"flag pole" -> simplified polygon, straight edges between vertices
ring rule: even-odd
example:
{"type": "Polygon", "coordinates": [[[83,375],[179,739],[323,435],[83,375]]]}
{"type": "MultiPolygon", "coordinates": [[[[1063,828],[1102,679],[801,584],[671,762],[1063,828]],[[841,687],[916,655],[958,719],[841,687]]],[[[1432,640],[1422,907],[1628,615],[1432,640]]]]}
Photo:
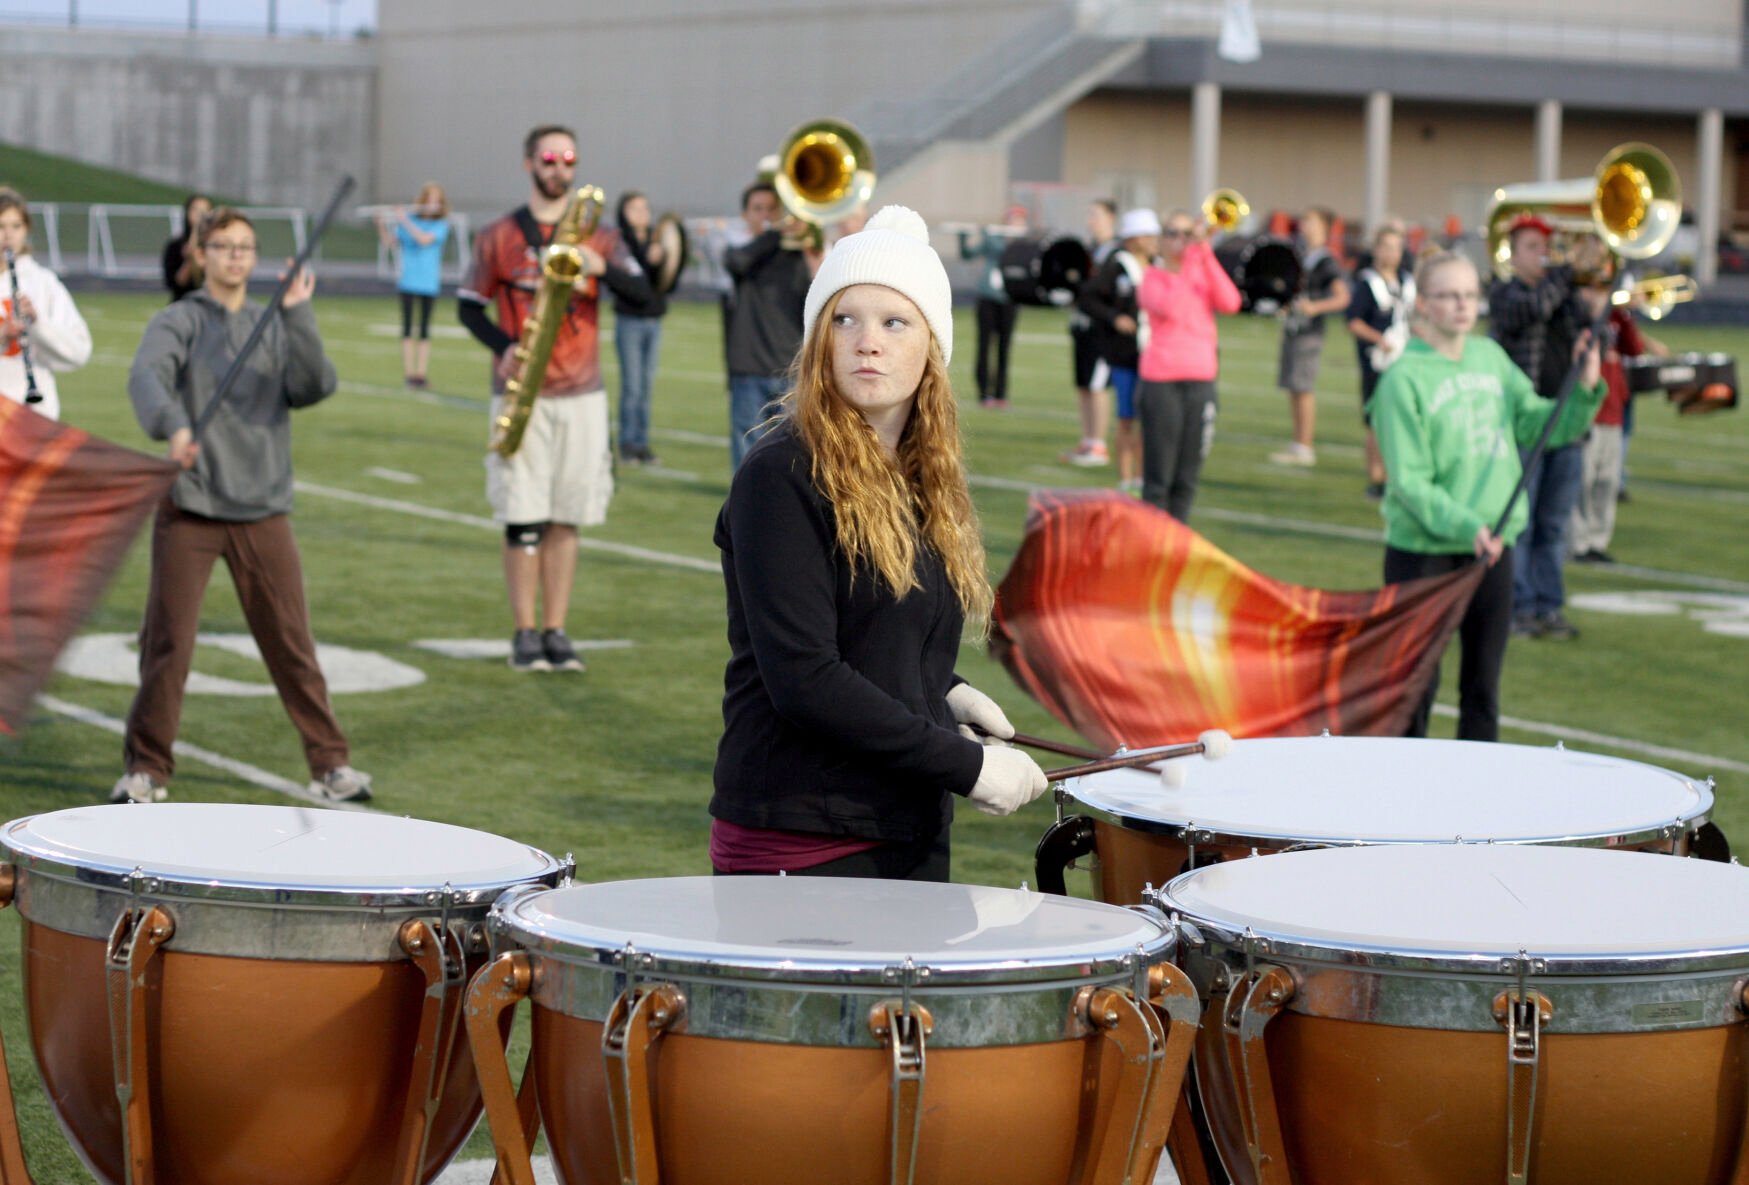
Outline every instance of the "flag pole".
{"type": "Polygon", "coordinates": [[[341,204],[356,185],[352,175],[344,175],[311,234],[282,277],[265,311],[256,321],[248,337],[231,362],[221,379],[215,393],[192,426],[192,439],[197,442],[234,385],[244,366],[253,353],[271,320],[280,312],[290,287],[311,256],[336,215],[341,204]]]}

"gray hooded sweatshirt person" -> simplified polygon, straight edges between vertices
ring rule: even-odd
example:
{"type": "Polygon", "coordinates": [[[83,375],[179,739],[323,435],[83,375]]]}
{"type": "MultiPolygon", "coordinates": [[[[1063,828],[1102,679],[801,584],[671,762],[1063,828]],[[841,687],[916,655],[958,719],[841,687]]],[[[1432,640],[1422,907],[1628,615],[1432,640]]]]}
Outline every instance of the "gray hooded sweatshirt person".
{"type": "MultiPolygon", "coordinates": [[[[337,389],[336,370],[324,354],[314,312],[307,301],[283,311],[272,324],[203,434],[196,464],[178,478],[171,495],[176,506],[185,512],[222,521],[247,522],[291,512],[293,487],[289,411],[317,404],[337,389]]],[[[200,289],[157,313],[147,327],[129,373],[128,389],[139,424],[154,440],[167,440],[177,429],[190,428],[212,399],[222,377],[266,307],[252,301],[233,313],[200,289]]]]}

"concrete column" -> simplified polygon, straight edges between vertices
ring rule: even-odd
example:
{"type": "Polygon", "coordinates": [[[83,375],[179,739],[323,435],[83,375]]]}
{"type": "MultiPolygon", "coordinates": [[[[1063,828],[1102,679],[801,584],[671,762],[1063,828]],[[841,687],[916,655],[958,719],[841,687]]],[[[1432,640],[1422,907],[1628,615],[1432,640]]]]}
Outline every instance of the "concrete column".
{"type": "Polygon", "coordinates": [[[1563,107],[1558,100],[1545,100],[1538,104],[1536,111],[1536,181],[1547,182],[1559,179],[1563,107]]]}
{"type": "Polygon", "coordinates": [[[1219,160],[1221,87],[1214,82],[1199,82],[1192,87],[1192,138],[1190,188],[1187,205],[1194,210],[1207,194],[1221,183],[1218,176],[1219,160]]]}
{"type": "Polygon", "coordinates": [[[1703,287],[1712,284],[1717,278],[1717,246],[1721,221],[1721,169],[1723,145],[1723,129],[1722,112],[1719,108],[1708,108],[1701,113],[1698,123],[1698,173],[1694,199],[1698,237],[1694,279],[1703,287]]]}
{"type": "Polygon", "coordinates": [[[1390,147],[1393,98],[1389,91],[1373,91],[1367,97],[1365,111],[1365,227],[1369,238],[1383,224],[1388,210],[1390,147]]]}

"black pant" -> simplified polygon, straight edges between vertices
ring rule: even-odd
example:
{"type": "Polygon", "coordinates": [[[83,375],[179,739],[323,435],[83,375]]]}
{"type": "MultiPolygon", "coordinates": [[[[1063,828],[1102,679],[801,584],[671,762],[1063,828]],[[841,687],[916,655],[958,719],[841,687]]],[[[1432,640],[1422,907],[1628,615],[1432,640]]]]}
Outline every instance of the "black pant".
{"type": "Polygon", "coordinates": [[[1146,501],[1167,511],[1181,522],[1187,521],[1195,496],[1202,465],[1212,443],[1217,405],[1216,389],[1213,381],[1142,381],[1136,397],[1142,447],[1142,496],[1146,501]]]}
{"type": "Polygon", "coordinates": [[[400,292],[402,316],[402,338],[413,337],[413,312],[416,301],[419,310],[418,325],[418,339],[423,340],[428,339],[431,314],[435,298],[428,295],[400,292]]]}
{"type": "MultiPolygon", "coordinates": [[[[791,870],[789,875],[876,879],[893,879],[947,883],[950,879],[949,831],[944,827],[940,832],[911,841],[893,841],[822,864],[791,870]]],[[[712,868],[715,875],[774,875],[757,873],[728,873],[712,868]]]]}
{"type": "MultiPolygon", "coordinates": [[[[1493,741],[1498,740],[1499,684],[1512,621],[1512,548],[1506,548],[1498,561],[1489,569],[1469,604],[1458,628],[1461,651],[1459,678],[1459,740],[1493,741]]],[[[1448,573],[1478,561],[1472,555],[1412,553],[1387,546],[1384,559],[1384,578],[1387,584],[1448,573]]],[[[1437,669],[1406,735],[1425,738],[1439,682],[1437,669]]]]}
{"type": "Polygon", "coordinates": [[[1018,314],[1018,307],[1010,302],[998,302],[980,297],[976,305],[978,337],[975,372],[980,401],[1006,400],[1008,365],[1013,332],[1018,314]],[[994,372],[992,376],[990,354],[994,352],[994,372]]]}

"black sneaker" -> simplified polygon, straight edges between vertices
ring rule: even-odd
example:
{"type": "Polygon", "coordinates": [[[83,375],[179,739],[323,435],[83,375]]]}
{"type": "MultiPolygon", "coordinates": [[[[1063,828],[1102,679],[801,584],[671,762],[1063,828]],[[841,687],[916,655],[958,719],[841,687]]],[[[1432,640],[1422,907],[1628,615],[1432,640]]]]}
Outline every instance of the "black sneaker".
{"type": "Polygon", "coordinates": [[[637,451],[639,462],[644,465],[649,466],[653,466],[659,464],[659,459],[648,446],[640,446],[637,451]]]}
{"type": "Polygon", "coordinates": [[[1539,637],[1564,640],[1577,639],[1580,631],[1557,610],[1540,615],[1536,620],[1539,637]]]}
{"type": "Polygon", "coordinates": [[[584,662],[563,630],[555,629],[543,630],[540,636],[540,644],[547,664],[545,668],[555,671],[573,671],[580,672],[586,669],[584,662]]]}
{"type": "Polygon", "coordinates": [[[1533,638],[1542,636],[1541,620],[1532,614],[1516,614],[1513,619],[1511,630],[1511,637],[1529,637],[1533,638]]]}
{"type": "Polygon", "coordinates": [[[552,667],[543,646],[541,634],[532,629],[517,629],[514,634],[508,664],[512,670],[521,672],[550,671],[552,667]]]}
{"type": "Polygon", "coordinates": [[[1368,482],[1365,488],[1365,497],[1371,501],[1379,501],[1384,498],[1386,491],[1386,486],[1384,482],[1368,482]]]}

